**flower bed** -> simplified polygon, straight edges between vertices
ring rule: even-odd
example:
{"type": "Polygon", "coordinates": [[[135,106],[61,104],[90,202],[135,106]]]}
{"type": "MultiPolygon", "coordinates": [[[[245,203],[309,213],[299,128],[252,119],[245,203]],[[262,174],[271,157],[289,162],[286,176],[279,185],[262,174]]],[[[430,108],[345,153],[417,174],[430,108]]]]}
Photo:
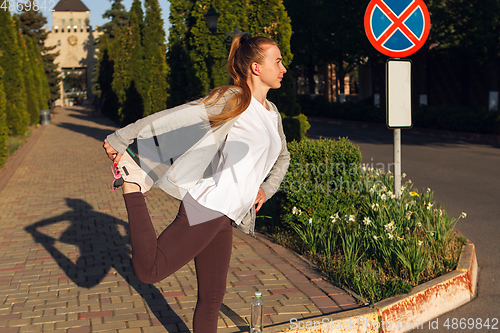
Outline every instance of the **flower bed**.
{"type": "Polygon", "coordinates": [[[465,217],[465,212],[457,219],[449,217],[443,209],[433,201],[431,189],[420,193],[412,188],[411,180],[404,183],[401,189],[401,200],[395,198],[393,173],[360,164],[361,156],[359,150],[346,139],[332,140],[321,139],[314,141],[307,140],[289,143],[291,163],[280,192],[272,199],[270,207],[262,211],[261,216],[271,215],[274,219],[263,219],[260,223],[264,231],[272,235],[275,241],[304,255],[318,266],[323,273],[339,284],[347,286],[363,298],[373,303],[398,294],[409,292],[412,287],[439,276],[454,269],[457,264],[461,248],[465,241],[455,233],[454,227],[458,219],[465,217]]]}

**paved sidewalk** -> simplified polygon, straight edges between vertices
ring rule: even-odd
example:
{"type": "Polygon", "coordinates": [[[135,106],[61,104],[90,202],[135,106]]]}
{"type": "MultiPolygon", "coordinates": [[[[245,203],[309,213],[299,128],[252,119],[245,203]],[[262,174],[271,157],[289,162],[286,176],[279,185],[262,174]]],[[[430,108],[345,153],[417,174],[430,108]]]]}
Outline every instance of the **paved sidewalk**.
{"type": "MultiPolygon", "coordinates": [[[[197,289],[194,262],[190,263],[162,282],[152,285],[142,283],[134,276],[131,265],[126,213],[120,191],[113,192],[108,189],[112,180],[109,160],[105,158],[101,141],[115,128],[107,118],[93,116],[91,112],[79,107],[61,109],[52,125],[37,129],[31,148],[18,155],[17,165],[9,163],[12,173],[5,182],[6,169],[0,172],[0,333],[35,332],[65,332],[72,333],[95,332],[182,332],[191,330],[197,289]]],[[[289,322],[291,318],[304,318],[359,308],[354,299],[341,290],[331,285],[295,255],[261,236],[254,238],[234,229],[232,258],[230,264],[226,293],[219,317],[219,332],[247,332],[251,301],[255,291],[262,291],[265,304],[265,325],[270,325],[289,322]]],[[[147,199],[153,222],[158,233],[166,227],[176,215],[179,202],[157,189],[153,189],[147,199]]]]}

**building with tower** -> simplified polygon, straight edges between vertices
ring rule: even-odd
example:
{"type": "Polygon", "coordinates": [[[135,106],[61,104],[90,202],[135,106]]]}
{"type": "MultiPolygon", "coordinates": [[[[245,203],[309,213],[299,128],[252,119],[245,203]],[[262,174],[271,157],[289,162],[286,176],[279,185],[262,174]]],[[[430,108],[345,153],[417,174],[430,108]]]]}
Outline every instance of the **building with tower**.
{"type": "Polygon", "coordinates": [[[81,0],[60,0],[54,8],[52,15],[53,26],[45,42],[46,46],[56,46],[53,52],[59,51],[59,55],[54,62],[58,64],[58,68],[62,73],[63,78],[60,87],[61,97],[54,104],[63,106],[73,105],[74,98],[91,100],[95,99],[92,93],[92,74],[97,61],[95,40],[102,34],[97,31],[97,26],[93,28],[90,24],[90,11],[81,0]]]}

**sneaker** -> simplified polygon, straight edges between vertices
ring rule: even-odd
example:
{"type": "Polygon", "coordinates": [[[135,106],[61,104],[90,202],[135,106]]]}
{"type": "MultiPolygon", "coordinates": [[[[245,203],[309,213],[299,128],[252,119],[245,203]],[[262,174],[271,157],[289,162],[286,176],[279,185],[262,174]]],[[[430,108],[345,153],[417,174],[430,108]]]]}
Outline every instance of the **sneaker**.
{"type": "Polygon", "coordinates": [[[134,183],[140,186],[141,192],[144,193],[148,192],[154,184],[153,180],[140,166],[140,161],[138,155],[128,148],[122,156],[120,160],[117,165],[113,171],[114,176],[115,180],[112,185],[113,190],[123,185],[123,182],[127,182],[134,183]]]}

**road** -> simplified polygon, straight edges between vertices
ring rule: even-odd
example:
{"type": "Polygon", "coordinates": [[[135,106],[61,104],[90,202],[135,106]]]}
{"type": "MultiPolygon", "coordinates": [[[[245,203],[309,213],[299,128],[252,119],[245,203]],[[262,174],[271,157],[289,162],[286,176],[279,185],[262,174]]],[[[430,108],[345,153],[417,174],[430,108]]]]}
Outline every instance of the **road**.
{"type": "MultiPolygon", "coordinates": [[[[431,189],[437,202],[442,205],[451,216],[457,217],[463,212],[467,212],[467,218],[458,220],[457,229],[475,244],[479,267],[478,297],[467,304],[439,317],[437,329],[432,329],[427,322],[422,329],[413,332],[496,332],[500,331],[500,225],[500,178],[498,174],[500,169],[500,148],[490,145],[476,144],[428,135],[414,134],[412,129],[402,129],[402,171],[414,184],[414,188],[421,190],[431,189]],[[483,322],[488,318],[491,325],[496,317],[496,329],[472,325],[473,329],[457,330],[450,326],[448,330],[444,325],[448,318],[450,325],[453,318],[473,318],[476,322],[480,317],[483,322]]],[[[363,162],[387,171],[393,160],[393,131],[383,126],[349,122],[339,122],[311,121],[311,128],[306,135],[311,138],[326,137],[330,138],[347,137],[362,150],[363,162]]]]}

